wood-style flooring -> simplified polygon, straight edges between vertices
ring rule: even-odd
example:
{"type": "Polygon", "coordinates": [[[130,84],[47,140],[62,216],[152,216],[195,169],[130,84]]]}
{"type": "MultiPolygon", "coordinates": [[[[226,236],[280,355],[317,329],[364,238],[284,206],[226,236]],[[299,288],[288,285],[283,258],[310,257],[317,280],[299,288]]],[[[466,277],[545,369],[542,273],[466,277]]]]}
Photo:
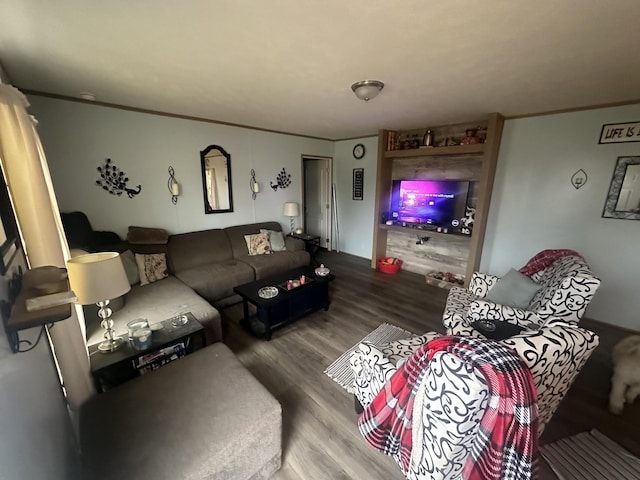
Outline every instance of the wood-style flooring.
{"type": "MultiPolygon", "coordinates": [[[[271,341],[258,340],[239,327],[238,322],[242,315],[241,305],[235,305],[222,310],[225,342],[249,370],[281,403],[283,410],[283,467],[273,478],[277,480],[300,479],[325,479],[400,480],[404,477],[392,459],[371,449],[360,436],[352,397],[323,373],[324,369],[345,351],[384,321],[416,333],[431,331],[445,332],[440,320],[448,291],[426,284],[422,276],[403,271],[395,275],[387,275],[371,269],[368,260],[333,252],[321,252],[318,257],[338,278],[330,284],[331,308],[326,312],[321,310],[275,332],[271,341]]],[[[551,442],[570,435],[595,428],[619,443],[636,455],[640,455],[640,402],[626,408],[622,416],[610,415],[606,409],[611,369],[610,353],[612,346],[629,332],[585,319],[580,324],[600,334],[601,342],[548,426],[540,443],[551,442]]],[[[556,478],[545,463],[540,463],[540,476],[543,480],[556,478]]]]}

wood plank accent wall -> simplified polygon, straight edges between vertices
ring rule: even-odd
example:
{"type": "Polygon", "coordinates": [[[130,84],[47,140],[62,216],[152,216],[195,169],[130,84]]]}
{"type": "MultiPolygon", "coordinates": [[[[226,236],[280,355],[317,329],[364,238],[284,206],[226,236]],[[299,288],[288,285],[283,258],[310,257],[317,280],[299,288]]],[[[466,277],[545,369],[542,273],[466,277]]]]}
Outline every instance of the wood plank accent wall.
{"type": "MultiPolygon", "coordinates": [[[[477,126],[487,126],[487,141],[483,144],[462,145],[386,151],[389,131],[381,130],[379,136],[378,168],[376,183],[376,201],[374,222],[373,247],[371,266],[376,269],[376,259],[383,256],[393,256],[403,259],[403,268],[414,273],[425,274],[434,270],[464,275],[467,283],[473,273],[479,267],[504,119],[501,115],[493,113],[484,121],[430,128],[434,134],[436,146],[441,138],[451,137],[459,141],[465,130],[477,126]],[[453,234],[445,234],[405,227],[384,225],[383,218],[388,210],[392,180],[407,180],[408,179],[452,180],[470,180],[470,187],[467,205],[476,208],[473,232],[471,237],[453,234]],[[426,243],[419,244],[419,237],[431,237],[426,243]]],[[[404,135],[417,134],[422,130],[401,133],[404,135]]]]}

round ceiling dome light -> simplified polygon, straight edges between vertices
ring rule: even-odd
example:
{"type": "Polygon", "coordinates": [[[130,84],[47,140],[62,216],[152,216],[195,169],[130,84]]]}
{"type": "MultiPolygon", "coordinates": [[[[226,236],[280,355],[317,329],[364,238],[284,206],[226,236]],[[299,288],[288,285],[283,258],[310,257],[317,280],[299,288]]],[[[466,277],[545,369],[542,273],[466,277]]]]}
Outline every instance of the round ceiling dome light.
{"type": "Polygon", "coordinates": [[[96,98],[95,94],[88,92],[80,92],[79,95],[80,98],[86,100],[91,101],[95,101],[96,99],[96,98]]]}
{"type": "Polygon", "coordinates": [[[352,90],[357,97],[367,102],[371,99],[375,98],[380,92],[384,86],[383,82],[375,80],[365,80],[354,83],[351,87],[352,90]]]}

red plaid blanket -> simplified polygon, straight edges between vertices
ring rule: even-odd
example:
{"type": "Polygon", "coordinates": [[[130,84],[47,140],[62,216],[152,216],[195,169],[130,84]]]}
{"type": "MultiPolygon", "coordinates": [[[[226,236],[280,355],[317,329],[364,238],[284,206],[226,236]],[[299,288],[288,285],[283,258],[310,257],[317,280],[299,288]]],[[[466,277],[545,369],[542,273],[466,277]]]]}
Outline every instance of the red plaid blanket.
{"type": "Polygon", "coordinates": [[[409,358],[393,375],[359,418],[359,429],[369,444],[381,452],[398,457],[404,474],[409,470],[412,446],[412,417],[415,394],[433,356],[439,352],[447,352],[472,365],[486,380],[490,397],[464,468],[463,477],[468,480],[519,479],[532,478],[532,462],[537,446],[537,393],[530,371],[516,353],[495,341],[467,337],[443,336],[424,345],[409,358]]]}
{"type": "Polygon", "coordinates": [[[557,260],[565,256],[577,256],[583,258],[580,254],[573,250],[567,249],[548,249],[540,252],[530,259],[525,266],[518,270],[523,274],[529,276],[533,275],[533,274],[545,269],[557,260]]]}

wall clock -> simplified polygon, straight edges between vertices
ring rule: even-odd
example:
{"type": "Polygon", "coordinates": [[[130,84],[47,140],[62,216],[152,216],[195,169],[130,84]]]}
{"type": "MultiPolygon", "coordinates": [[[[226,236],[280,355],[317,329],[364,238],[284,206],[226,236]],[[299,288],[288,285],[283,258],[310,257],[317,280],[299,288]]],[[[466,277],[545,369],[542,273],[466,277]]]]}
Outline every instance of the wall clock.
{"type": "Polygon", "coordinates": [[[365,148],[363,144],[356,144],[353,149],[353,154],[354,158],[359,160],[363,158],[365,154],[365,148]]]}

